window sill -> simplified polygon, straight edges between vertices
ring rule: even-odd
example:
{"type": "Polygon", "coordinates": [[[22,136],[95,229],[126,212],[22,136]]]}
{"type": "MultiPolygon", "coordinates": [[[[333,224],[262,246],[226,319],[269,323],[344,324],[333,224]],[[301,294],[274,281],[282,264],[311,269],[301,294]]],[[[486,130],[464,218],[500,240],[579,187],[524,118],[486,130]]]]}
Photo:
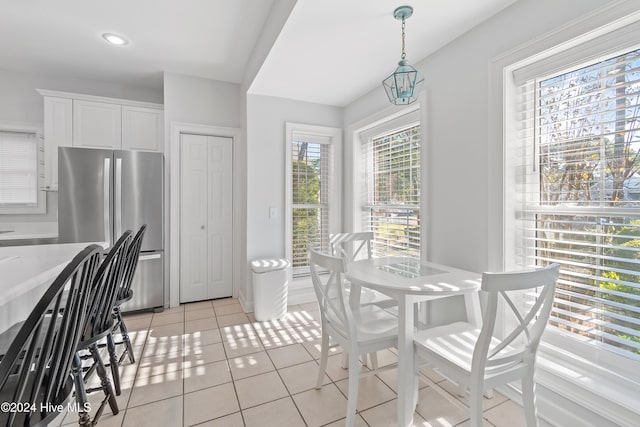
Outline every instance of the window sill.
{"type": "Polygon", "coordinates": [[[615,422],[619,425],[634,425],[640,415],[640,384],[635,381],[610,370],[605,369],[557,347],[542,343],[538,355],[536,369],[536,380],[538,384],[595,413],[615,422]]]}

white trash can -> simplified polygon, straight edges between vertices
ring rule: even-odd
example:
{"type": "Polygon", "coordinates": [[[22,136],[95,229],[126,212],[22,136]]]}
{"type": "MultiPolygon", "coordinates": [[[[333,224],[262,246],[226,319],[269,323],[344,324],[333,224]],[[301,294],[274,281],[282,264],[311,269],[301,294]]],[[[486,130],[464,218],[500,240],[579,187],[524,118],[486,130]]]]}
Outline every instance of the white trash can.
{"type": "Polygon", "coordinates": [[[254,295],[254,316],[257,321],[266,321],[278,319],[285,316],[287,309],[289,269],[290,265],[287,259],[260,259],[251,262],[252,276],[254,295]]]}

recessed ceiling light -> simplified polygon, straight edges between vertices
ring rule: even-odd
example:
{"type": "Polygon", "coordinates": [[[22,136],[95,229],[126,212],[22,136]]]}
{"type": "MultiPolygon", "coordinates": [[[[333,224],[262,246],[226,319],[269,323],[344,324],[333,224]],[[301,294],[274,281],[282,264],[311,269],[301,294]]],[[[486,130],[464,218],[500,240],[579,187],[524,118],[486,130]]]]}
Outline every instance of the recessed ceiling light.
{"type": "Polygon", "coordinates": [[[114,34],[110,33],[106,33],[101,36],[108,42],[108,43],[119,46],[128,44],[128,39],[127,41],[124,37],[114,34]]]}

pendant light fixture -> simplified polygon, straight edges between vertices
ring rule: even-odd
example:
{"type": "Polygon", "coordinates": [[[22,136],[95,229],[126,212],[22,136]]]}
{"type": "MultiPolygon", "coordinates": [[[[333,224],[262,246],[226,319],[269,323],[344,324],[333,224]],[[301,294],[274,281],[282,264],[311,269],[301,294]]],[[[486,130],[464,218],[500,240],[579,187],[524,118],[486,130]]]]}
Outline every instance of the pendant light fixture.
{"type": "Polygon", "coordinates": [[[413,66],[409,65],[405,58],[406,57],[405,48],[405,20],[413,15],[413,8],[410,6],[400,6],[394,10],[394,18],[402,21],[402,51],[401,58],[395,71],[383,81],[383,86],[390,102],[396,105],[407,105],[412,103],[416,100],[423,82],[424,78],[413,66]]]}

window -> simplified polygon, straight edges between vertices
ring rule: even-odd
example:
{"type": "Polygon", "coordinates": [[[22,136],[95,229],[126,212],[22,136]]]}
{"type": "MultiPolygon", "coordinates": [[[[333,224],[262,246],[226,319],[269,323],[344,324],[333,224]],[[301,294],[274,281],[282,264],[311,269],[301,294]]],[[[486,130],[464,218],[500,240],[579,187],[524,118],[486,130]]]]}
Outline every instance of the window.
{"type": "Polygon", "coordinates": [[[35,132],[11,131],[0,131],[0,213],[37,213],[44,212],[44,195],[40,190],[43,178],[41,172],[42,151],[38,137],[35,132]]]}
{"type": "Polygon", "coordinates": [[[372,249],[374,256],[402,255],[420,258],[420,151],[421,144],[420,125],[414,122],[401,128],[373,136],[362,138],[362,177],[363,187],[362,220],[363,228],[374,232],[374,239],[372,249]]]}
{"type": "Polygon", "coordinates": [[[598,351],[613,353],[635,360],[640,360],[640,50],[631,50],[565,71],[527,80],[518,86],[518,137],[509,148],[515,172],[513,185],[516,190],[516,252],[521,265],[544,265],[555,262],[561,263],[561,273],[550,323],[554,329],[598,351]]]}
{"type": "Polygon", "coordinates": [[[287,124],[288,146],[288,196],[290,200],[288,204],[288,257],[292,262],[293,277],[309,275],[309,266],[308,249],[313,248],[325,252],[329,252],[329,234],[339,231],[339,192],[340,178],[336,164],[336,151],[340,146],[340,129],[301,125],[287,124]]]}

